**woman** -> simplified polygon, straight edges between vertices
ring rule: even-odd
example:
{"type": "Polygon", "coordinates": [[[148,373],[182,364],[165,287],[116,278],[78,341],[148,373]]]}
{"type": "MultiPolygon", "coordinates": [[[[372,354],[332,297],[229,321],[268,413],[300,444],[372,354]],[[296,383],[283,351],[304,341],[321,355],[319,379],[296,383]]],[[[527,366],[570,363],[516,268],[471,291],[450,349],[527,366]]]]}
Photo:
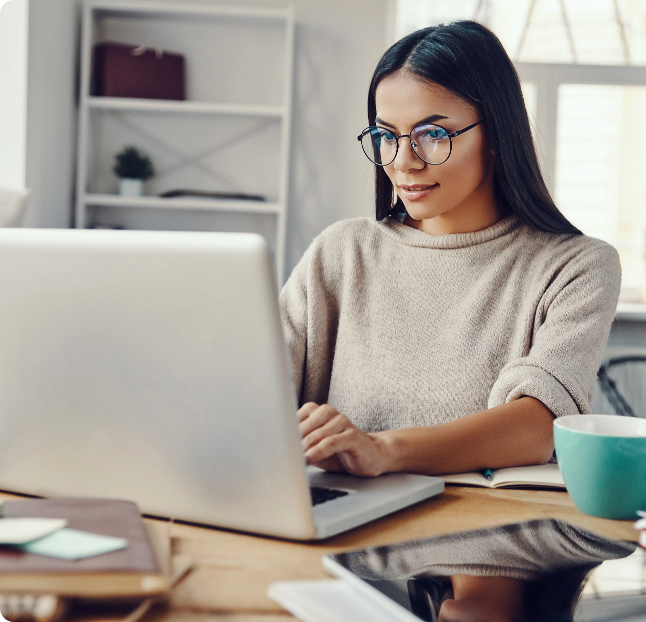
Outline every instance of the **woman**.
{"type": "Polygon", "coordinates": [[[306,461],[322,468],[366,476],[395,471],[436,474],[548,462],[553,454],[552,418],[589,411],[596,376],[616,306],[620,284],[619,256],[611,246],[583,235],[556,208],[541,177],[517,74],[498,39],[481,24],[465,21],[420,30],[400,40],[385,53],[375,70],[368,96],[369,127],[359,137],[365,153],[376,164],[376,218],[339,221],[314,240],[280,294],[284,328],[291,353],[306,461]]]}

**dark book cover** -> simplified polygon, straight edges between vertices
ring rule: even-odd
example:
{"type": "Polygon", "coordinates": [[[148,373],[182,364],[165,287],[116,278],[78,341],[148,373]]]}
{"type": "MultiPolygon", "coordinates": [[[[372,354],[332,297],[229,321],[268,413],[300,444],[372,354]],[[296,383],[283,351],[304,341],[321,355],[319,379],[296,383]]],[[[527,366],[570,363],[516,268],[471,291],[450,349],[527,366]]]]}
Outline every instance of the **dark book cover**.
{"type": "Polygon", "coordinates": [[[123,549],[78,560],[66,560],[29,553],[15,547],[5,546],[0,547],[0,591],[11,590],[85,595],[89,596],[132,595],[163,592],[167,586],[146,528],[136,504],[130,501],[99,498],[52,498],[40,499],[9,500],[4,502],[4,517],[28,517],[61,518],[69,520],[67,527],[92,533],[128,539],[128,546],[123,549]]]}

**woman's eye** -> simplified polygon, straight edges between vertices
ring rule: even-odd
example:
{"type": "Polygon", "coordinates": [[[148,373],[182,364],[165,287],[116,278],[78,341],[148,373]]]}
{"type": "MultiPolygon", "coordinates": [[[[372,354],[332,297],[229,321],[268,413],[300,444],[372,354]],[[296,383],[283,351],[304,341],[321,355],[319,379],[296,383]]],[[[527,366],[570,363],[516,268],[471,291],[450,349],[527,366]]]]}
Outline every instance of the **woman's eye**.
{"type": "Polygon", "coordinates": [[[438,128],[433,128],[435,129],[430,129],[425,132],[425,136],[429,138],[437,140],[440,139],[445,139],[448,135],[446,131],[442,129],[438,128]]]}
{"type": "Polygon", "coordinates": [[[388,142],[394,142],[396,139],[395,134],[391,132],[384,132],[382,135],[382,140],[384,140],[388,142]]]}

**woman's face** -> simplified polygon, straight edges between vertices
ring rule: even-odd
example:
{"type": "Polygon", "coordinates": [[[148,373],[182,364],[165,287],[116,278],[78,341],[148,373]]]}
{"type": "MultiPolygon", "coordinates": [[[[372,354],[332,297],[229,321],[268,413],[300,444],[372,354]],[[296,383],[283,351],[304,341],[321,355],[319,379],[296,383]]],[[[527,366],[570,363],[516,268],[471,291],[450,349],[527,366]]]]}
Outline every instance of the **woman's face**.
{"type": "Polygon", "coordinates": [[[437,616],[438,622],[526,622],[524,596],[527,582],[519,579],[497,576],[484,576],[454,575],[450,577],[453,587],[453,597],[443,601],[437,616]]]}
{"type": "MultiPolygon", "coordinates": [[[[438,165],[427,164],[415,155],[408,138],[400,139],[396,159],[384,168],[397,194],[403,202],[410,217],[406,223],[435,235],[475,231],[488,227],[503,217],[496,204],[493,182],[493,157],[485,129],[485,122],[452,139],[452,151],[448,160],[438,165]]],[[[405,72],[398,72],[382,80],[376,90],[377,125],[391,130],[397,135],[407,134],[423,121],[435,123],[453,133],[481,120],[482,116],[474,106],[445,88],[405,72]]]]}

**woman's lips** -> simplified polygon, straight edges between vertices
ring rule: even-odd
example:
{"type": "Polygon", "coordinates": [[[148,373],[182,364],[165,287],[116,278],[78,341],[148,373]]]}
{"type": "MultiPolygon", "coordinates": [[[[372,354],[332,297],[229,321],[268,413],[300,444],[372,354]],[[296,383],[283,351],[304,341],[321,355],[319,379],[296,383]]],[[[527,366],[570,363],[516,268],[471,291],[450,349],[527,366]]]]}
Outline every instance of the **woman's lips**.
{"type": "Polygon", "coordinates": [[[404,197],[409,200],[414,201],[423,199],[430,195],[440,184],[435,184],[425,185],[419,184],[417,185],[400,185],[399,187],[404,197]]]}

